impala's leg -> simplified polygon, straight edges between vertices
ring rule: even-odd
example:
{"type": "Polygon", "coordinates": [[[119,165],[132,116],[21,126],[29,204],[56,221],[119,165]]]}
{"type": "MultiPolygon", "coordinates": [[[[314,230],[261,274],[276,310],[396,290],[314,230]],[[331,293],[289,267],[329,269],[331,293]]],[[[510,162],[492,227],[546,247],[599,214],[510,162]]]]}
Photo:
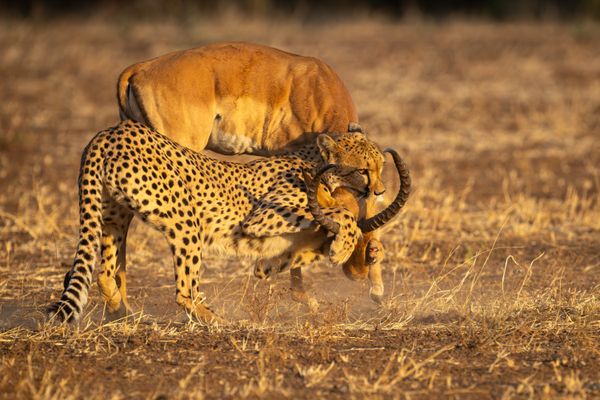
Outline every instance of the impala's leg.
{"type": "Polygon", "coordinates": [[[375,238],[371,238],[367,243],[365,252],[366,262],[369,267],[369,275],[370,289],[369,294],[372,300],[377,303],[380,304],[382,300],[384,292],[384,287],[382,277],[382,269],[381,267],[384,255],[384,249],[381,241],[375,238]]]}
{"type": "Polygon", "coordinates": [[[101,244],[101,269],[98,278],[99,287],[102,295],[107,304],[108,311],[111,313],[117,313],[124,316],[128,310],[128,304],[123,296],[127,294],[119,287],[124,285],[125,260],[124,247],[123,245],[131,219],[133,215],[129,210],[113,202],[103,204],[102,212],[103,224],[101,244]]]}
{"type": "MultiPolygon", "coordinates": [[[[381,232],[378,230],[365,234],[365,238],[366,246],[364,256],[365,258],[364,263],[369,266],[369,276],[370,288],[369,295],[373,301],[379,304],[381,303],[384,293],[384,287],[382,277],[382,263],[384,256],[384,248],[380,238],[381,232]]],[[[374,210],[374,203],[370,202],[367,202],[366,207],[366,217],[368,218],[376,214],[378,210],[374,210]]]]}

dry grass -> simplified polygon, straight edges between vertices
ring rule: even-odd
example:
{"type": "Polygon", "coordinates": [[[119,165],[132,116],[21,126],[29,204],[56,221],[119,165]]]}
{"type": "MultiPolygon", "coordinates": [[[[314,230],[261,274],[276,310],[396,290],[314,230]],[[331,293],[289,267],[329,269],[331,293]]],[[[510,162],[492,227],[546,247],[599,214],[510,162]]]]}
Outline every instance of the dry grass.
{"type": "Polygon", "coordinates": [[[345,23],[302,26],[293,21],[242,21],[234,15],[215,21],[131,25],[130,21],[62,21],[40,25],[11,21],[0,23],[0,188],[0,398],[220,398],[224,397],[463,398],[591,398],[600,396],[600,199],[600,27],[583,25],[488,25],[474,22],[398,25],[364,19],[345,23]],[[380,144],[396,146],[406,157],[417,186],[401,218],[385,236],[386,303],[379,308],[369,302],[365,284],[346,281],[341,272],[322,265],[307,274],[323,310],[316,316],[290,301],[286,275],[264,283],[253,280],[249,264],[208,258],[205,289],[210,302],[232,322],[208,328],[191,323],[174,305],[169,249],[158,234],[136,224],[129,245],[131,300],[138,313],[128,321],[103,324],[100,297],[93,292],[88,315],[76,329],[40,325],[42,308],[58,295],[75,246],[77,226],[76,177],[81,149],[94,133],[118,119],[113,87],[117,74],[129,63],[175,49],[226,39],[252,40],[319,57],[331,63],[346,81],[359,108],[363,125],[380,144]]]}

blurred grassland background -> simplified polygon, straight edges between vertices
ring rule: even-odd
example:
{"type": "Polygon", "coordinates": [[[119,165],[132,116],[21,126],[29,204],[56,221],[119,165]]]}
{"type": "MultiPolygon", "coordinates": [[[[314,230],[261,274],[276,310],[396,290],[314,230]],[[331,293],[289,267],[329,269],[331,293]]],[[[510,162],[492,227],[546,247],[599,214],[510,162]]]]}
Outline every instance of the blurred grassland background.
{"type": "Polygon", "coordinates": [[[317,2],[243,1],[223,3],[200,1],[40,1],[0,3],[0,339],[0,398],[260,398],[594,398],[600,396],[600,35],[597,1],[499,1],[317,2]],[[384,236],[386,300],[380,308],[369,301],[367,283],[347,281],[340,270],[323,263],[304,273],[322,307],[317,315],[290,300],[286,273],[267,281],[254,280],[250,263],[207,257],[204,285],[208,300],[230,323],[207,329],[189,321],[175,305],[171,260],[164,238],[141,224],[134,224],[128,241],[129,291],[136,318],[126,323],[102,323],[103,306],[95,289],[82,325],[74,329],[42,325],[44,307],[58,296],[75,250],[78,222],[76,183],[81,150],[96,132],[118,122],[114,83],[120,71],[132,63],[171,51],[223,40],[247,40],[317,57],[332,65],[350,89],[366,131],[382,146],[395,146],[410,165],[415,189],[401,216],[384,236]]]}
{"type": "Polygon", "coordinates": [[[237,0],[221,1],[199,0],[133,0],[129,1],[117,0],[33,0],[13,1],[1,0],[0,6],[15,16],[30,18],[49,18],[61,15],[88,15],[98,12],[102,12],[108,15],[135,15],[139,17],[161,18],[171,17],[183,20],[199,16],[218,15],[229,10],[235,10],[245,15],[256,16],[285,15],[300,19],[317,19],[342,18],[349,15],[382,14],[395,19],[422,17],[441,19],[451,16],[476,17],[497,20],[532,19],[546,19],[569,20],[585,18],[600,19],[600,0],[594,0],[450,0],[397,0],[393,1],[377,0],[237,0]]]}

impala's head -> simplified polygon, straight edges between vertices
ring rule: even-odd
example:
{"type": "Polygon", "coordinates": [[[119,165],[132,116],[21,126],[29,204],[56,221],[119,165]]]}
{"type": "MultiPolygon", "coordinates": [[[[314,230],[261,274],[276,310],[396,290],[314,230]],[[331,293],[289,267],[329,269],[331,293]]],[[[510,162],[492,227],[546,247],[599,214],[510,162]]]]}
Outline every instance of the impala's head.
{"type": "Polygon", "coordinates": [[[382,176],[384,157],[379,148],[362,133],[347,133],[333,136],[322,134],[317,138],[317,144],[325,164],[332,164],[336,166],[336,170],[324,175],[323,181],[331,191],[341,187],[352,190],[359,196],[380,195],[385,192],[382,176]]]}

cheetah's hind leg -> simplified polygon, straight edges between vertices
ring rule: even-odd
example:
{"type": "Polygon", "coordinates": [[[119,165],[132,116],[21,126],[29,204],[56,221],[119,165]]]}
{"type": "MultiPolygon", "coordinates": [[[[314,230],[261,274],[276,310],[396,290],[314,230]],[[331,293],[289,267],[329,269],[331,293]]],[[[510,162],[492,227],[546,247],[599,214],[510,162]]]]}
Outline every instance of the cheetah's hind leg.
{"type": "Polygon", "coordinates": [[[112,202],[103,204],[103,224],[101,244],[101,268],[98,277],[99,288],[102,296],[106,303],[108,313],[108,317],[112,320],[122,318],[132,313],[127,300],[126,287],[126,238],[129,225],[134,214],[124,207],[112,202]]]}
{"type": "Polygon", "coordinates": [[[257,261],[254,268],[254,276],[260,279],[267,279],[274,275],[290,269],[291,299],[305,305],[313,312],[317,311],[319,307],[318,302],[304,287],[301,267],[308,265],[312,262],[317,260],[323,258],[320,254],[309,251],[304,251],[297,253],[286,253],[280,257],[257,261]]]}
{"type": "Polygon", "coordinates": [[[324,258],[322,254],[311,251],[303,251],[296,254],[292,254],[289,261],[291,285],[291,296],[293,300],[307,306],[312,313],[317,312],[319,308],[319,304],[315,297],[305,289],[302,274],[302,267],[309,265],[324,258]]]}
{"type": "Polygon", "coordinates": [[[254,276],[259,279],[267,279],[279,273],[286,271],[290,267],[292,260],[291,253],[286,253],[281,256],[276,257],[268,259],[261,259],[257,261],[254,266],[254,276]]]}
{"type": "Polygon", "coordinates": [[[291,299],[299,303],[303,304],[308,307],[313,314],[319,310],[319,303],[304,287],[302,274],[302,270],[299,266],[298,268],[293,268],[290,270],[291,286],[291,299]]]}

